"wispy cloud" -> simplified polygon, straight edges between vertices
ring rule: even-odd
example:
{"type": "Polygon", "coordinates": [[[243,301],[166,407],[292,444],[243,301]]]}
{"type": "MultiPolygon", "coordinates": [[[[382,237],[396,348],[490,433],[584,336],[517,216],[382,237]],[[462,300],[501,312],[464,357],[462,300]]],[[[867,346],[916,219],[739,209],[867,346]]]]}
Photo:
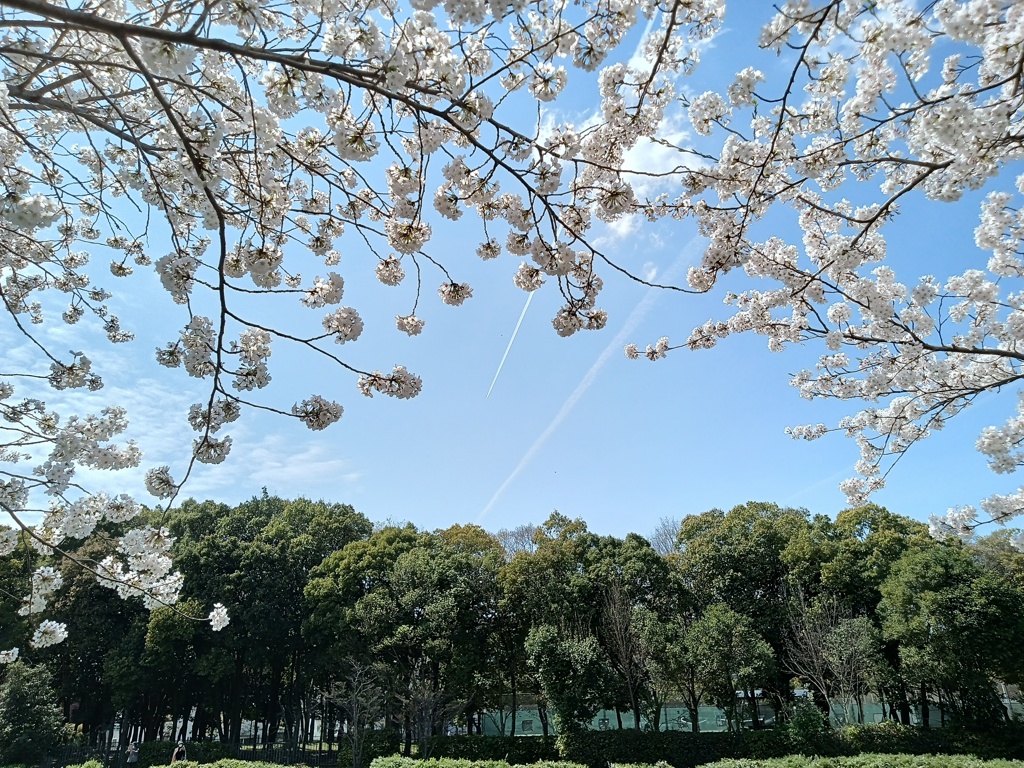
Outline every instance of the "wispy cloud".
{"type": "MultiPolygon", "coordinates": [[[[625,344],[657,302],[664,290],[650,287],[630,314],[621,329],[602,351],[548,425],[535,440],[477,517],[478,525],[487,516],[506,491],[529,465],[591,387],[608,360],[615,354],[621,354],[625,344]]],[[[687,265],[693,262],[697,254],[698,237],[693,237],[682,250],[665,274],[664,279],[670,281],[677,277],[687,265]]]]}
{"type": "Polygon", "coordinates": [[[656,21],[660,18],[661,13],[658,11],[648,20],[643,33],[626,65],[631,68],[640,70],[645,69],[650,69],[651,64],[644,55],[644,47],[656,21]]]}
{"type": "MultiPolygon", "coordinates": [[[[35,398],[45,401],[47,409],[60,415],[62,425],[74,416],[98,415],[105,408],[116,405],[125,408],[129,428],[112,442],[121,445],[133,439],[144,454],[140,466],[117,471],[78,467],[74,481],[89,492],[126,493],[147,504],[157,502],[145,490],[144,476],[151,467],[167,464],[176,480],[182,477],[190,455],[190,446],[197,435],[185,421],[190,404],[207,400],[209,382],[189,378],[181,370],[165,372],[151,360],[140,359],[137,345],[112,345],[99,335],[57,324],[40,330],[40,340],[66,360],[68,348],[85,349],[93,362],[93,371],[102,375],[105,384],[101,390],[52,390],[43,379],[12,378],[16,399],[35,398]]],[[[312,436],[301,426],[245,408],[241,420],[222,430],[233,437],[233,449],[224,464],[216,466],[197,465],[183,491],[186,496],[213,497],[230,502],[244,500],[264,486],[283,495],[327,495],[359,481],[361,474],[348,459],[340,456],[328,437],[312,436]]],[[[28,371],[46,375],[49,362],[25,336],[5,327],[0,328],[0,374],[28,371]]],[[[52,446],[42,445],[25,449],[32,457],[15,465],[5,465],[10,471],[27,474],[46,458],[52,446]]],[[[45,507],[46,499],[40,494],[31,505],[45,507]]],[[[27,522],[38,522],[39,514],[28,516],[27,522]]],[[[4,427],[0,424],[0,436],[10,439],[4,427]]]]}
{"type": "Polygon", "coordinates": [[[232,454],[224,464],[216,467],[201,467],[185,488],[186,495],[214,497],[234,501],[241,501],[258,492],[260,487],[265,486],[273,493],[286,497],[305,496],[336,495],[362,478],[362,474],[349,459],[339,456],[336,446],[332,447],[328,439],[311,440],[301,435],[295,437],[279,432],[265,435],[260,439],[250,440],[246,434],[238,434],[232,454]]]}

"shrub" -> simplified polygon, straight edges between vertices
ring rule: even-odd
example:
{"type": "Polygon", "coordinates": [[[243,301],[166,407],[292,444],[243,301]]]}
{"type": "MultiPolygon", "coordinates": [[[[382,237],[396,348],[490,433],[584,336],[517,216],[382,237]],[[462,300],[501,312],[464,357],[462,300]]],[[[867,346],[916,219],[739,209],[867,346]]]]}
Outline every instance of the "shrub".
{"type": "Polygon", "coordinates": [[[424,756],[439,758],[446,757],[476,760],[502,760],[512,765],[527,765],[547,761],[556,761],[561,759],[556,739],[552,737],[528,736],[519,737],[441,736],[428,740],[424,756]]]}
{"type": "Polygon", "coordinates": [[[742,740],[736,734],[716,732],[694,733],[679,731],[646,732],[634,730],[611,731],[586,731],[561,734],[558,739],[562,759],[584,764],[592,768],[608,768],[609,764],[656,763],[662,761],[676,768],[691,768],[728,757],[742,757],[742,740]]]}
{"type": "Polygon", "coordinates": [[[925,729],[887,722],[878,724],[846,727],[839,734],[846,754],[871,753],[886,753],[968,755],[984,759],[1024,759],[1024,724],[1015,722],[1005,724],[999,728],[980,731],[956,728],[925,729]]]}
{"type": "Polygon", "coordinates": [[[1024,724],[1011,723],[994,730],[977,731],[955,728],[926,729],[900,725],[890,722],[848,727],[840,731],[818,730],[817,723],[809,717],[792,727],[760,731],[695,733],[676,731],[655,733],[632,730],[565,733],[558,738],[562,758],[594,768],[608,768],[609,764],[653,764],[663,761],[674,768],[689,768],[726,759],[764,760],[794,755],[827,757],[854,756],[859,754],[968,755],[984,759],[1003,759],[1024,760],[1024,724]]]}
{"type": "MultiPolygon", "coordinates": [[[[213,741],[186,742],[188,761],[183,761],[179,764],[209,764],[234,757],[236,748],[232,745],[213,741]]],[[[150,768],[154,766],[165,766],[170,764],[171,758],[177,743],[176,741],[148,741],[139,743],[139,755],[138,768],[150,768]]],[[[119,760],[123,763],[123,753],[119,760]]],[[[246,767],[252,764],[245,762],[246,767]]]]}
{"type": "Polygon", "coordinates": [[[482,760],[474,761],[466,759],[446,758],[439,758],[417,759],[393,755],[394,756],[377,758],[371,762],[370,768],[511,768],[507,762],[495,760],[482,760]]]}
{"type": "Polygon", "coordinates": [[[1019,763],[1003,760],[986,761],[967,756],[941,755],[877,754],[864,754],[862,755],[820,758],[816,757],[794,755],[779,759],[758,760],[754,759],[726,759],[704,767],[706,768],[1020,768],[1019,763]]]}
{"type": "MultiPolygon", "coordinates": [[[[378,758],[371,763],[370,768],[513,768],[513,764],[505,761],[495,760],[474,760],[447,758],[413,759],[394,755],[394,756],[378,758]]],[[[540,761],[532,764],[530,768],[583,768],[583,766],[573,763],[558,761],[540,761]]],[[[483,740],[488,737],[476,737],[483,740]]]]}

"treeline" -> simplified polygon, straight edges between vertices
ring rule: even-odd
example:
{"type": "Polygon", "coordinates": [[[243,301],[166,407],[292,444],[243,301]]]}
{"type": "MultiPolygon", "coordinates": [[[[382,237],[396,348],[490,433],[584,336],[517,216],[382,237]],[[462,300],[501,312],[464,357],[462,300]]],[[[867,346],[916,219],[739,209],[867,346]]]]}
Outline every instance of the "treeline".
{"type": "MultiPolygon", "coordinates": [[[[888,717],[907,724],[913,707],[927,724],[995,725],[1010,717],[1000,698],[1003,685],[1018,685],[1024,672],[1024,558],[1000,531],[967,544],[935,541],[922,524],[872,505],[841,512],[835,520],[763,502],[687,517],[657,549],[639,534],[618,538],[591,533],[583,522],[555,513],[542,525],[491,534],[472,524],[429,532],[407,525],[378,527],[348,506],[263,496],[237,506],[190,501],[156,519],[176,536],[175,560],[184,577],[183,601],[174,609],[145,610],[138,599],[121,600],[83,568],[64,582],[53,604],[53,618],[68,623],[69,638],[60,645],[32,652],[26,620],[17,615],[21,583],[45,559],[26,549],[1,562],[6,589],[0,608],[0,643],[20,646],[27,662],[47,667],[66,718],[94,740],[116,723],[135,739],[215,736],[228,743],[241,740],[244,722],[255,722],[262,741],[346,740],[357,754],[365,733],[380,722],[405,736],[405,752],[457,721],[472,733],[482,732],[481,713],[489,712],[515,736],[517,706],[536,707],[542,732],[584,728],[600,709],[615,710],[625,728],[658,727],[665,702],[683,702],[697,731],[701,702],[722,708],[732,729],[761,727],[755,699],[768,700],[783,719],[792,709],[794,687],[809,689],[816,704],[842,723],[861,720],[864,696],[878,697],[888,717]],[[199,620],[215,601],[228,606],[232,623],[219,634],[199,620]]],[[[95,539],[75,553],[87,564],[107,554],[95,539]]]]}

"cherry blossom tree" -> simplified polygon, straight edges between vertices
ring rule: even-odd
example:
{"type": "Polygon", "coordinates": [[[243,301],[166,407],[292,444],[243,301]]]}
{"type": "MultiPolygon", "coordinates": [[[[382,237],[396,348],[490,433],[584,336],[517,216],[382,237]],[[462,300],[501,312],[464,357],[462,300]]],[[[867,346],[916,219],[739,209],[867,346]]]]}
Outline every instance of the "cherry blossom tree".
{"type": "MultiPolygon", "coordinates": [[[[996,0],[945,0],[922,4],[897,0],[870,2],[792,0],[781,4],[763,29],[759,45],[782,55],[788,75],[772,82],[752,66],[739,71],[724,93],[705,91],[687,101],[691,125],[706,141],[703,161],[681,170],[681,190],[634,203],[631,209],[651,216],[693,220],[708,242],[701,263],[689,270],[687,289],[702,293],[718,289],[729,273],[742,270],[749,279],[739,291],[722,290],[730,313],[693,329],[684,343],[673,345],[666,336],[643,351],[631,343],[626,356],[659,359],[675,348],[708,349],[733,333],[766,335],[771,351],[813,341],[822,352],[815,369],[797,372],[790,380],[804,398],[852,401],[861,408],[834,425],[816,424],[791,427],[791,436],[809,441],[838,430],[859,445],[858,476],[841,484],[852,507],[883,486],[889,469],[915,444],[941,428],[983,393],[1017,388],[1024,371],[1023,216],[1020,205],[1024,182],[1018,162],[1024,155],[1024,5],[996,0]],[[913,274],[898,278],[887,250],[887,227],[907,200],[924,197],[942,217],[941,206],[976,190],[987,190],[974,236],[978,252],[957,254],[962,272],[949,277],[913,274]],[[800,241],[788,242],[769,226],[787,215],[800,227],[800,241]]],[[[979,506],[958,508],[931,520],[935,535],[967,535],[985,520],[1003,523],[1024,512],[1023,487],[1015,493],[989,496],[979,506]]],[[[1024,461],[1024,400],[1018,396],[1016,413],[1004,423],[985,427],[976,444],[996,473],[1015,472],[1024,461]]]]}
{"type": "MultiPolygon", "coordinates": [[[[409,0],[13,0],[0,0],[0,145],[4,194],[0,207],[0,288],[11,326],[24,336],[36,360],[0,376],[0,505],[12,522],[0,535],[0,553],[25,542],[54,557],[34,577],[22,611],[39,621],[69,555],[60,545],[120,525],[110,558],[81,564],[124,596],[142,595],[149,604],[173,603],[181,580],[167,556],[172,538],[158,525],[137,527],[138,500],[89,492],[79,468],[118,470],[140,465],[141,449],[122,437],[130,414],[115,405],[95,414],[60,414],[32,392],[41,381],[58,391],[102,388],[94,353],[57,350],[48,326],[94,322],[115,345],[132,338],[107,304],[112,295],[87,265],[107,261],[111,279],[130,286],[134,270],[153,269],[180,310],[180,331],[156,352],[158,361],[205,383],[204,396],[186,415],[197,434],[180,472],[154,466],[147,473],[147,490],[169,507],[196,465],[222,463],[233,446],[224,429],[248,409],[271,411],[321,431],[343,416],[334,392],[314,392],[290,406],[272,396],[270,352],[286,343],[351,375],[362,395],[413,398],[423,383],[409,369],[361,370],[347,356],[365,326],[357,308],[345,306],[339,243],[386,286],[415,281],[414,299],[396,312],[396,329],[414,337],[422,331],[421,299],[458,306],[474,295],[457,271],[466,254],[437,254],[430,246],[434,228],[470,213],[477,223],[474,259],[512,256],[515,286],[562,295],[553,326],[560,336],[605,326],[602,272],[644,282],[600,248],[600,225],[627,216],[693,221],[709,245],[678,292],[723,292],[731,313],[694,329],[682,346],[705,350],[732,333],[762,333],[773,351],[808,341],[824,347],[816,370],[797,373],[792,382],[804,397],[855,401],[866,406],[835,425],[794,426],[792,436],[811,440],[838,429],[860,445],[859,476],[842,485],[853,505],[881,487],[894,461],[985,392],[1013,387],[1023,372],[1022,237],[1020,161],[1024,7],[996,0],[943,0],[920,7],[909,0],[791,0],[770,11],[758,44],[781,55],[786,75],[777,80],[747,66],[720,92],[705,90],[691,73],[726,12],[721,0],[409,0]],[[951,277],[898,280],[886,251],[886,229],[906,198],[946,203],[985,188],[976,241],[988,258],[951,277]],[[577,127],[544,119],[570,83],[596,86],[594,118],[577,127]],[[631,167],[630,150],[649,140],[678,152],[676,166],[651,170],[631,167]],[[667,111],[684,106],[696,135],[674,145],[664,132],[667,111]],[[310,310],[306,327],[282,326],[276,309],[289,303],[310,310]],[[774,222],[788,215],[803,232],[795,243],[775,235],[774,222]],[[649,25],[636,56],[619,50],[640,21],[649,25]],[[724,286],[728,274],[743,272],[739,291],[724,286]]],[[[1013,472],[1024,459],[1024,409],[982,432],[978,445],[997,472],[1013,472]]],[[[982,501],[984,515],[1004,523],[1024,509],[1024,490],[982,501]]],[[[936,533],[967,534],[982,518],[972,507],[933,522],[936,533]]],[[[42,621],[34,644],[59,641],[66,629],[42,621]]],[[[676,348],[665,337],[645,350],[655,360],[676,348]]],[[[215,627],[228,620],[220,605],[210,615],[215,627]]]]}
{"type": "MultiPolygon", "coordinates": [[[[714,0],[509,0],[412,0],[408,5],[377,0],[98,0],[6,0],[0,3],[0,144],[4,198],[0,207],[0,289],[10,323],[30,344],[37,359],[22,370],[2,371],[0,405],[5,420],[0,448],[0,506],[13,523],[0,534],[0,553],[26,542],[52,558],[34,574],[22,611],[38,621],[33,647],[61,641],[67,628],[41,617],[49,597],[62,583],[60,563],[76,560],[63,544],[122,526],[110,556],[99,562],[77,560],[104,584],[154,605],[175,603],[181,580],[167,555],[173,538],[160,526],[134,526],[141,502],[92,492],[80,482],[79,468],[118,470],[140,465],[141,449],[123,436],[129,415],[121,408],[62,416],[37,397],[17,395],[17,389],[44,379],[53,390],[100,389],[104,384],[88,353],[58,350],[44,329],[55,323],[97,322],[115,345],[133,338],[107,304],[112,295],[86,266],[108,260],[110,277],[128,281],[139,268],[154,269],[181,313],[180,332],[156,352],[159,363],[205,382],[207,395],[186,414],[196,434],[185,469],[175,478],[167,465],[146,474],[147,490],[169,507],[196,465],[224,462],[233,444],[223,430],[247,409],[268,409],[320,431],[340,419],[343,406],[318,392],[288,408],[269,395],[271,349],[290,343],[352,375],[361,394],[411,398],[421,390],[421,378],[399,364],[389,371],[356,369],[344,355],[364,329],[358,309],[344,305],[338,239],[356,243],[383,285],[393,286],[414,274],[416,298],[396,315],[397,330],[416,336],[425,324],[416,311],[435,283],[441,302],[460,306],[474,291],[455,276],[459,257],[443,260],[429,250],[434,225],[472,213],[480,220],[476,258],[521,257],[513,282],[527,292],[547,283],[565,299],[552,324],[560,336],[604,326],[607,314],[597,306],[600,264],[613,264],[587,236],[595,221],[614,221],[636,204],[624,158],[637,141],[655,136],[675,93],[674,80],[696,62],[699,46],[719,25],[724,8],[714,0]],[[568,82],[571,75],[599,85],[600,117],[583,128],[546,124],[537,107],[558,98],[568,82]],[[603,66],[639,20],[658,19],[644,40],[641,64],[603,66]],[[298,332],[275,323],[275,308],[288,301],[311,311],[310,326],[298,332]]],[[[222,605],[209,615],[215,630],[228,622],[222,605]]]]}

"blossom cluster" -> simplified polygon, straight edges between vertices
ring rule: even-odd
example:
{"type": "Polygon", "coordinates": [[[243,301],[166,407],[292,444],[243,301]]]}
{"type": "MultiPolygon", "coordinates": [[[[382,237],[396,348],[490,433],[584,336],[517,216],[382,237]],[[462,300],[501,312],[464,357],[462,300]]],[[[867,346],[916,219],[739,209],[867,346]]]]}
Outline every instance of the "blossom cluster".
{"type": "MultiPolygon", "coordinates": [[[[688,289],[710,293],[728,273],[743,270],[742,290],[723,294],[730,314],[692,329],[683,347],[707,350],[732,333],[763,335],[771,352],[813,340],[822,351],[816,368],[797,372],[790,381],[803,398],[855,401],[859,409],[829,428],[822,424],[791,428],[792,437],[811,440],[836,431],[854,439],[860,451],[856,476],[841,483],[850,504],[860,504],[884,485],[887,471],[911,446],[935,433],[983,392],[1016,388],[1024,369],[1024,218],[1024,176],[1006,180],[1005,172],[1024,156],[1019,137],[1024,115],[1024,86],[1017,72],[1024,49],[1024,8],[1020,4],[949,0],[923,5],[907,0],[861,3],[782,2],[762,29],[761,47],[781,54],[791,76],[772,84],[754,67],[743,68],[724,92],[693,90],[687,117],[707,154],[681,173],[682,190],[632,205],[651,218],[692,219],[708,241],[701,261],[688,271],[688,289]],[[887,236],[901,204],[914,195],[933,205],[954,201],[983,186],[995,187],[982,204],[974,241],[985,257],[958,274],[901,280],[889,264],[887,236]],[[796,242],[762,234],[788,212],[803,234],[796,242]]],[[[1024,463],[1024,403],[1018,395],[1014,414],[981,432],[976,445],[996,473],[1014,472],[1024,463]]],[[[932,522],[937,535],[967,535],[986,520],[1004,523],[1024,512],[1024,491],[991,497],[974,507],[957,507],[932,522]]],[[[658,359],[674,348],[663,341],[642,351],[634,344],[625,349],[627,357],[658,359]]]]}

